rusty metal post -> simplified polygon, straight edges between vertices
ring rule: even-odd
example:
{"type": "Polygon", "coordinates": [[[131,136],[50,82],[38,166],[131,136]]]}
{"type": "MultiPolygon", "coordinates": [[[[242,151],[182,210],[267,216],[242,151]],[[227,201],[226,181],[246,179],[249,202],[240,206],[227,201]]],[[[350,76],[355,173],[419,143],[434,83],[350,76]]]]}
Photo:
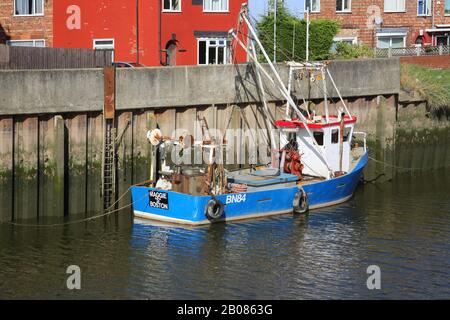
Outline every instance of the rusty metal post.
{"type": "Polygon", "coordinates": [[[115,84],[116,76],[115,67],[107,67],[103,69],[104,77],[104,104],[103,109],[104,127],[104,131],[102,177],[102,195],[104,204],[103,207],[106,212],[115,208],[111,208],[116,200],[116,150],[115,107],[116,82],[115,84]]]}

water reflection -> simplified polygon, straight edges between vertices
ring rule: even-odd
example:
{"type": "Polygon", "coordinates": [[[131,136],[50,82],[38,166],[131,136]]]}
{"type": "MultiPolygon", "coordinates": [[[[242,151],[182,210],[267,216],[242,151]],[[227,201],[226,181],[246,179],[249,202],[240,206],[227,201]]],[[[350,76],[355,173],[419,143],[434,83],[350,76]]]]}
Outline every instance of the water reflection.
{"type": "Polygon", "coordinates": [[[412,176],[403,176],[390,183],[362,186],[351,201],[342,205],[312,212],[309,217],[288,215],[279,217],[194,228],[183,228],[132,219],[129,211],[98,221],[52,229],[29,229],[0,225],[0,298],[65,298],[202,299],[236,299],[389,298],[450,298],[450,198],[450,177],[448,171],[412,176]],[[78,264],[82,270],[82,290],[78,292],[68,291],[65,286],[67,265],[78,264]],[[367,267],[373,264],[380,266],[382,273],[382,291],[371,291],[366,288],[367,267]]]}

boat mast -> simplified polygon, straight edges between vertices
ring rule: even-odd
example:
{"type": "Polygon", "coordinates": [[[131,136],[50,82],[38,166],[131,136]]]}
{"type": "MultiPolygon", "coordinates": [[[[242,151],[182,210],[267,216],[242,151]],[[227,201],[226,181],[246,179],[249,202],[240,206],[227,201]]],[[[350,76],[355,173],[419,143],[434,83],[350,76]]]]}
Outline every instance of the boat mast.
{"type": "Polygon", "coordinates": [[[275,64],[277,60],[276,60],[277,42],[277,4],[278,0],[274,0],[274,48],[273,61],[275,64]]]}
{"type": "Polygon", "coordinates": [[[329,116],[328,99],[327,86],[325,74],[324,67],[323,65],[320,71],[323,84],[324,98],[324,104],[326,120],[326,123],[329,123],[329,116]]]}
{"type": "Polygon", "coordinates": [[[310,137],[312,146],[316,149],[321,156],[322,160],[327,167],[331,177],[332,175],[332,171],[323,153],[323,150],[319,146],[312,133],[308,126],[308,122],[306,118],[298,108],[290,95],[274,65],[268,55],[262,44],[259,39],[257,34],[247,17],[248,12],[248,8],[246,4],[244,4],[241,13],[242,20],[245,22],[251,35],[255,41],[258,45],[263,55],[274,75],[275,75],[276,81],[273,79],[261,65],[257,59],[250,53],[247,47],[239,38],[236,34],[235,30],[230,30],[230,34],[241,47],[248,53],[250,57],[258,68],[274,86],[278,88],[283,96],[285,98],[301,120],[303,122],[305,129],[310,137]]]}
{"type": "Polygon", "coordinates": [[[307,63],[309,60],[309,24],[310,26],[309,19],[309,5],[306,10],[307,19],[306,26],[306,59],[305,59],[307,63]]]}
{"type": "MultiPolygon", "coordinates": [[[[274,134],[272,130],[274,127],[270,119],[270,112],[267,103],[266,96],[262,80],[261,73],[258,67],[254,67],[258,84],[258,88],[261,94],[263,108],[264,110],[264,118],[265,120],[271,147],[271,153],[278,149],[277,148],[274,134]]],[[[250,40],[250,47],[254,61],[258,61],[256,49],[253,40],[250,40]]]]}

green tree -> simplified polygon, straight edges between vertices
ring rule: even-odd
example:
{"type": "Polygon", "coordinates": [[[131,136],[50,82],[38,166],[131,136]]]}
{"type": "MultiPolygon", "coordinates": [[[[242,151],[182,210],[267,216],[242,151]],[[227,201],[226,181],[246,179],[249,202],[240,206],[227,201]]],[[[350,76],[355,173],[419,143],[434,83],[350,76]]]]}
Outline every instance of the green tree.
{"type": "MultiPolygon", "coordinates": [[[[306,21],[298,18],[293,15],[280,3],[277,12],[277,61],[298,60],[305,60],[306,56],[306,21]]],[[[337,22],[331,20],[319,19],[310,22],[310,37],[309,52],[310,60],[323,60],[331,58],[330,50],[335,36],[339,30],[337,22]]],[[[260,39],[269,56],[273,61],[274,31],[274,15],[272,11],[263,16],[257,24],[257,28],[260,39]]]]}

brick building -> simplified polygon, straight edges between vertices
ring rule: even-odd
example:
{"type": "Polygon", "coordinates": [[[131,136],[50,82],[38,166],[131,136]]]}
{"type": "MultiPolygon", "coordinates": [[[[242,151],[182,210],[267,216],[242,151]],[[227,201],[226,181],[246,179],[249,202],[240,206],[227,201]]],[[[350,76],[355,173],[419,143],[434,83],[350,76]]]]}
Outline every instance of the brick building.
{"type": "Polygon", "coordinates": [[[8,43],[13,45],[32,46],[53,46],[53,0],[0,0],[0,43],[8,43]]]}
{"type": "MultiPolygon", "coordinates": [[[[0,0],[0,41],[14,45],[41,46],[66,48],[114,49],[114,61],[138,62],[147,66],[171,65],[217,64],[227,63],[227,57],[230,50],[227,36],[230,29],[236,27],[241,6],[248,0],[0,0]]],[[[240,48],[237,53],[237,62],[246,61],[246,53],[240,48]]]]}
{"type": "Polygon", "coordinates": [[[305,0],[305,8],[309,6],[311,19],[327,18],[339,21],[341,29],[335,40],[353,43],[364,43],[374,47],[382,48],[393,47],[405,47],[417,45],[450,45],[450,0],[305,0]]]}

